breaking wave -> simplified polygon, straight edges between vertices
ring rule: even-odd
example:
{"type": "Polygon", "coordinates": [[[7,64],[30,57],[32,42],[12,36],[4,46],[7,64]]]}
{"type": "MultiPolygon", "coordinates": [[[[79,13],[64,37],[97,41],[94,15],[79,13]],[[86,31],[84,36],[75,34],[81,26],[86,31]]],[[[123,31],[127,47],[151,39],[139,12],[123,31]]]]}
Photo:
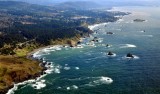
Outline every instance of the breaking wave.
{"type": "Polygon", "coordinates": [[[131,44],[123,44],[119,47],[122,48],[136,48],[138,46],[131,44]]]}
{"type": "Polygon", "coordinates": [[[95,86],[105,84],[109,84],[113,83],[113,80],[111,78],[102,76],[103,77],[93,77],[92,80],[94,81],[88,82],[90,83],[85,85],[89,86],[95,86]]]}

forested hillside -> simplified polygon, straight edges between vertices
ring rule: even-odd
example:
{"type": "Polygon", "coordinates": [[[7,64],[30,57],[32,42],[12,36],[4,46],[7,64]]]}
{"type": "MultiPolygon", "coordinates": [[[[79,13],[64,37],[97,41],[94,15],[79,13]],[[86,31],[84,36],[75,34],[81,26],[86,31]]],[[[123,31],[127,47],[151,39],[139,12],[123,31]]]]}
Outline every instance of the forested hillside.
{"type": "Polygon", "coordinates": [[[63,5],[61,8],[52,6],[44,6],[31,4],[22,2],[8,1],[0,1],[0,50],[0,54],[10,54],[12,55],[17,53],[17,50],[25,48],[25,50],[32,50],[40,46],[50,45],[52,43],[56,43],[52,41],[67,39],[75,37],[81,37],[85,34],[93,32],[86,27],[90,24],[92,24],[106,22],[112,22],[117,20],[116,15],[124,15],[127,13],[117,12],[110,12],[98,10],[93,10],[69,8],[63,8],[63,5]]]}

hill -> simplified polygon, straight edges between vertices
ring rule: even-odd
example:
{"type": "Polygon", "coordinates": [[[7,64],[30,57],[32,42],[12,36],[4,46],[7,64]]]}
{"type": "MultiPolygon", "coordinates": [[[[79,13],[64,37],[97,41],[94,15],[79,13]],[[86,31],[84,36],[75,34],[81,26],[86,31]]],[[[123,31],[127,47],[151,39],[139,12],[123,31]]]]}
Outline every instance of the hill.
{"type": "Polygon", "coordinates": [[[100,4],[94,3],[96,2],[88,1],[73,1],[71,2],[65,2],[55,5],[55,7],[66,9],[88,9],[101,7],[100,4]]]}

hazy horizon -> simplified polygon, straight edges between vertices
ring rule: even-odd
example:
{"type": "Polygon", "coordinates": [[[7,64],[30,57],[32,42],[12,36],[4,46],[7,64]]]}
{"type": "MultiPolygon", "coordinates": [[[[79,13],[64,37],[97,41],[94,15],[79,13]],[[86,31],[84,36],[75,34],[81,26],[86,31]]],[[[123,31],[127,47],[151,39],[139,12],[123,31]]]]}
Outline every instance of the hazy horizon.
{"type": "Polygon", "coordinates": [[[159,5],[160,3],[160,1],[158,0],[123,0],[119,1],[115,0],[97,0],[99,1],[95,0],[0,0],[1,1],[20,1],[34,4],[49,5],[51,5],[65,2],[69,2],[72,1],[70,2],[81,1],[87,1],[94,2],[98,4],[101,4],[106,5],[104,4],[108,5],[119,6],[128,6],[126,5],[130,6],[135,5],[133,6],[138,5],[159,5]]]}

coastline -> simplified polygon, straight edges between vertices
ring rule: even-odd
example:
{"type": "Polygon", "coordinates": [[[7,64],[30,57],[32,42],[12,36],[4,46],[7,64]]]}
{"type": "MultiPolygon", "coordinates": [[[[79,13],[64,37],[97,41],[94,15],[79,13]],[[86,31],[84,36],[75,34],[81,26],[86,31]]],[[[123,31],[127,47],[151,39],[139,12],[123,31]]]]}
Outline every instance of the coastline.
{"type": "Polygon", "coordinates": [[[28,59],[33,61],[37,61],[38,62],[40,67],[42,67],[42,68],[41,72],[37,73],[36,75],[32,75],[32,78],[25,79],[25,80],[12,85],[12,86],[9,87],[3,90],[3,92],[0,92],[0,93],[4,94],[2,93],[7,94],[14,94],[14,90],[15,92],[17,90],[19,85],[24,85],[36,82],[36,81],[40,81],[39,80],[47,75],[46,72],[49,67],[48,65],[48,67],[44,66],[47,64],[45,63],[41,60],[33,57],[32,55],[37,52],[49,47],[53,47],[55,45],[50,45],[48,46],[41,47],[37,49],[35,49],[27,54],[26,57],[28,59]],[[45,65],[43,65],[44,63],[45,65]]]}
{"type": "Polygon", "coordinates": [[[22,85],[27,82],[24,81],[29,81],[29,79],[36,79],[41,76],[44,72],[45,68],[44,68],[40,66],[39,65],[40,62],[38,61],[29,59],[25,57],[21,57],[5,56],[1,56],[0,58],[2,61],[1,65],[1,69],[6,69],[6,72],[3,77],[2,75],[2,79],[1,81],[5,84],[7,85],[1,87],[0,94],[13,94],[13,91],[17,89],[18,87],[16,86],[21,85],[22,85]],[[7,63],[10,65],[5,65],[5,63],[7,63]]]}
{"type": "MultiPolygon", "coordinates": [[[[40,51],[44,50],[48,48],[52,48],[63,47],[64,45],[68,45],[68,47],[72,45],[68,44],[63,44],[61,45],[50,45],[42,47],[35,49],[32,51],[28,53],[27,52],[26,59],[28,59],[34,61],[35,61],[39,62],[39,66],[43,68],[40,73],[33,78],[31,79],[27,79],[25,80],[12,85],[12,86],[9,87],[4,90],[2,91],[4,92],[0,92],[0,93],[4,94],[2,93],[7,94],[14,94],[14,90],[15,91],[17,90],[19,85],[24,85],[33,83],[38,81],[42,78],[46,76],[46,75],[51,73],[53,70],[49,69],[53,67],[51,63],[49,62],[44,61],[43,58],[40,58],[33,56],[40,51]]],[[[42,88],[45,87],[45,83],[42,87],[42,88]]],[[[58,74],[59,72],[58,70],[54,70],[57,71],[58,74]]],[[[43,80],[40,81],[44,82],[43,80]]]]}
{"type": "MultiPolygon", "coordinates": [[[[34,54],[38,53],[38,52],[48,48],[54,47],[53,48],[57,46],[63,47],[63,45],[70,45],[68,44],[63,44],[61,45],[50,45],[42,47],[35,49],[27,54],[26,57],[28,59],[33,60],[37,60],[39,62],[39,66],[43,65],[43,68],[45,69],[42,70],[40,75],[39,76],[32,79],[29,79],[16,84],[12,85],[12,87],[11,87],[7,89],[6,88],[7,92],[6,94],[13,94],[15,90],[16,91],[17,90],[19,85],[23,85],[35,82],[46,76],[46,75],[51,73],[52,70],[48,70],[49,68],[53,66],[52,65],[48,65],[48,62],[42,60],[44,59],[40,58],[34,57],[34,54]],[[48,73],[46,73],[47,69],[48,71],[48,73]]],[[[88,26],[89,30],[92,30],[94,34],[95,30],[93,30],[97,27],[101,26],[105,26],[109,23],[111,22],[102,22],[104,23],[100,23],[91,25],[88,26]]],[[[58,71],[57,73],[59,73],[58,71]]],[[[44,86],[45,88],[45,85],[44,86]]]]}
{"type": "MultiPolygon", "coordinates": [[[[32,83],[37,81],[46,76],[48,74],[46,73],[47,69],[52,66],[48,66],[48,68],[46,67],[45,65],[48,63],[42,60],[44,59],[35,57],[33,56],[40,51],[41,51],[48,48],[52,48],[53,46],[53,48],[58,46],[63,47],[63,45],[68,45],[69,47],[69,44],[64,44],[62,45],[50,45],[42,47],[35,49],[27,54],[26,57],[28,59],[33,60],[37,60],[39,62],[39,66],[41,66],[41,64],[46,63],[44,66],[43,65],[44,69],[40,72],[42,72],[39,76],[32,79],[29,79],[18,83],[13,85],[10,87],[6,89],[5,88],[5,93],[3,94],[7,93],[5,94],[14,94],[14,90],[15,92],[17,90],[19,85],[23,85],[32,83]],[[45,74],[42,74],[43,73],[45,74]]],[[[101,25],[105,25],[108,23],[100,23],[98,24],[90,25],[87,27],[91,30],[92,30],[96,27],[100,26],[101,25]]],[[[48,73],[49,75],[50,70],[48,73]]]]}
{"type": "MultiPolygon", "coordinates": [[[[131,20],[126,20],[124,17],[124,21],[118,24],[118,27],[116,22],[112,23],[111,23],[106,27],[100,26],[101,30],[96,34],[92,36],[98,36],[96,37],[101,38],[105,37],[103,42],[102,43],[98,43],[96,44],[97,48],[89,48],[79,49],[65,48],[64,47],[62,51],[52,52],[46,52],[52,54],[45,56],[45,55],[40,56],[46,60],[46,61],[50,61],[54,62],[63,66],[60,74],[47,74],[47,76],[41,79],[46,79],[46,87],[38,90],[34,89],[31,85],[25,84],[27,85],[20,85],[14,94],[25,93],[29,92],[28,93],[32,94],[33,92],[48,93],[54,93],[59,94],[62,90],[62,93],[68,92],[69,93],[73,91],[82,92],[82,93],[86,91],[86,92],[90,93],[97,92],[97,88],[98,89],[103,93],[107,92],[114,93],[118,92],[123,89],[122,93],[126,92],[130,93],[134,92],[134,89],[138,89],[142,89],[142,93],[154,92],[152,93],[156,92],[154,87],[158,86],[157,85],[156,83],[152,83],[148,82],[147,83],[145,79],[142,78],[148,77],[148,75],[142,73],[142,76],[139,77],[139,74],[144,65],[145,70],[144,68],[144,70],[152,73],[152,70],[148,70],[147,66],[148,67],[158,70],[158,67],[155,68],[156,61],[152,63],[149,62],[152,61],[152,57],[154,59],[150,54],[157,52],[155,51],[146,54],[145,48],[144,50],[143,44],[137,44],[140,43],[144,43],[143,40],[148,38],[144,37],[140,38],[141,41],[137,43],[129,39],[132,38],[132,34],[129,33],[127,37],[123,39],[127,39],[130,41],[126,41],[122,42],[118,40],[119,41],[115,40],[118,39],[122,36],[118,35],[125,34],[129,32],[129,30],[125,30],[127,31],[126,33],[124,29],[120,28],[120,26],[125,27],[129,24],[131,24],[130,28],[131,26],[132,28],[131,20]],[[104,77],[109,77],[113,79],[113,83],[109,84],[105,84],[91,87],[89,85],[95,84],[93,83],[89,84],[89,82],[98,81],[103,81],[102,78],[104,79],[104,77]],[[105,29],[107,33],[107,31],[112,31],[112,27],[114,30],[115,35],[108,36],[108,35],[100,36],[103,34],[99,34],[105,29]],[[139,56],[139,59],[135,58],[128,58],[126,57],[126,53],[130,51],[132,51],[131,53],[136,55],[139,56]],[[109,50],[116,53],[118,55],[115,57],[107,57],[106,52],[110,51],[109,50]],[[135,83],[130,83],[133,79],[130,79],[130,74],[136,74],[132,77],[135,78],[135,83]],[[143,87],[142,88],[136,87],[137,85],[144,86],[144,82],[145,84],[146,91],[143,91],[143,87]],[[97,46],[100,44],[105,44],[108,43],[110,47],[111,48],[104,47],[107,45],[101,46],[97,46]],[[94,70],[94,67],[92,68],[95,64],[100,65],[95,69],[97,70],[93,71],[89,71],[92,69],[94,70]],[[77,74],[81,73],[84,73],[80,71],[84,71],[87,74],[91,74],[89,75],[77,75],[77,74]],[[69,71],[64,69],[66,63],[67,64],[69,65],[65,68],[70,67],[69,71]],[[119,87],[124,84],[122,83],[128,83],[124,88],[119,87]],[[112,41],[110,40],[111,38],[116,36],[117,35],[118,37],[114,40],[112,41]],[[120,70],[113,65],[117,65],[118,67],[122,67],[122,70],[120,70]],[[74,78],[66,73],[75,74],[74,78]],[[74,67],[76,66],[80,68],[79,70],[75,70],[74,67]],[[88,86],[86,86],[82,87],[83,83],[83,81],[85,85],[85,81],[88,86]],[[73,89],[72,85],[78,86],[77,87],[77,89],[73,89]],[[84,68],[84,66],[88,66],[89,64],[90,69],[84,68]],[[144,60],[148,62],[141,62],[148,57],[150,59],[144,60]],[[118,73],[118,77],[113,71],[112,69],[118,73]],[[138,49],[143,49],[141,54],[138,49]],[[148,85],[152,85],[150,88],[148,91],[148,85]],[[112,89],[106,90],[102,87],[108,88],[112,89]],[[90,62],[85,62],[81,60],[87,60],[90,62]],[[132,67],[135,72],[130,71],[132,67]],[[60,84],[64,82],[69,82],[66,84],[60,84]],[[138,83],[141,79],[143,82],[138,83]],[[72,65],[70,64],[74,64],[74,62],[78,64],[72,65]],[[91,88],[90,92],[87,88],[91,88]],[[83,56],[82,57],[84,58],[77,58],[79,57],[83,56]],[[121,31],[120,31],[116,29],[121,29],[121,31]],[[90,55],[92,57],[86,57],[90,55]],[[103,58],[103,61],[101,61],[101,58],[103,58]],[[135,87],[132,91],[132,89],[135,85],[135,87]],[[98,48],[103,48],[102,50],[98,48]],[[98,57],[96,58],[91,58],[93,57],[98,57]],[[124,76],[124,72],[125,74],[127,76],[124,76]],[[92,79],[91,77],[96,77],[92,79]],[[65,49],[69,49],[70,50],[65,50],[65,49]],[[73,60],[70,58],[74,58],[73,60]],[[95,63],[91,63],[95,61],[95,63]],[[95,52],[100,51],[97,53],[95,52]],[[82,62],[82,65],[78,65],[81,64],[82,62]],[[125,24],[126,23],[126,25],[122,25],[125,24]],[[82,55],[85,54],[87,55],[82,55]],[[75,56],[77,55],[78,57],[75,56]],[[140,56],[143,55],[145,56],[140,56]],[[62,58],[65,57],[64,59],[62,58]],[[134,66],[129,66],[132,65],[134,66]],[[106,68],[107,70],[104,69],[106,68]],[[87,80],[85,79],[88,78],[87,80]],[[111,88],[114,87],[116,88],[111,88]],[[129,68],[129,72],[128,71],[129,68]]],[[[148,35],[148,30],[149,29],[145,29],[147,32],[145,33],[140,33],[140,31],[133,28],[134,29],[130,29],[131,33],[139,34],[138,38],[142,36],[140,35],[148,35]]],[[[30,52],[31,55],[46,48],[49,48],[46,46],[34,50],[34,51],[30,52]]],[[[157,75],[153,73],[153,76],[149,76],[152,80],[157,75]]],[[[151,48],[153,47],[148,44],[147,49],[151,48]]],[[[139,91],[135,91],[135,93],[140,93],[141,91],[141,90],[139,91]]],[[[96,27],[98,28],[92,29],[95,30],[100,27],[96,27]]],[[[133,38],[137,38],[137,35],[136,37],[134,36],[133,38]]],[[[157,79],[153,80],[157,82],[157,79]]],[[[158,48],[154,48],[153,50],[157,49],[158,48]]],[[[49,45],[52,46],[56,46],[54,45],[49,45]]],[[[40,54],[37,55],[41,55],[41,52],[40,54]]],[[[159,31],[154,31],[157,32],[159,31]]],[[[156,32],[155,35],[157,34],[156,32]]]]}

